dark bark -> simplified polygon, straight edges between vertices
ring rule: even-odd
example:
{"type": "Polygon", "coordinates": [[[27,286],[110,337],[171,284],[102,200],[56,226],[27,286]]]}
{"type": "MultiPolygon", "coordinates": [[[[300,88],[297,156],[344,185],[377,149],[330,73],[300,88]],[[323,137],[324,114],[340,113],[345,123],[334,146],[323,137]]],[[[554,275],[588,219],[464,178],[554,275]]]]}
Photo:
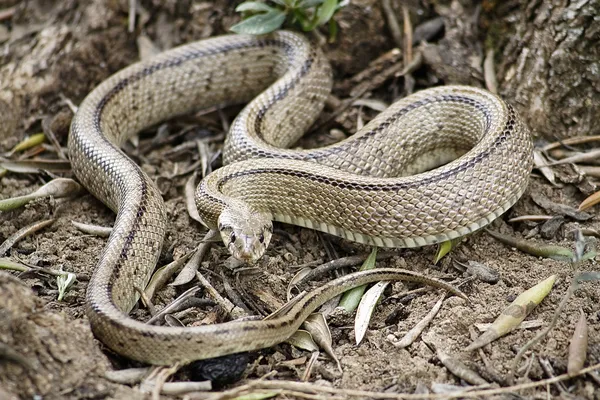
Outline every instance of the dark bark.
{"type": "Polygon", "coordinates": [[[565,1],[561,0],[522,0],[498,5],[491,15],[487,14],[484,18],[496,15],[488,30],[488,42],[496,51],[496,61],[499,66],[497,75],[502,96],[515,104],[533,132],[550,140],[581,135],[600,135],[600,14],[600,0],[565,1]]]}

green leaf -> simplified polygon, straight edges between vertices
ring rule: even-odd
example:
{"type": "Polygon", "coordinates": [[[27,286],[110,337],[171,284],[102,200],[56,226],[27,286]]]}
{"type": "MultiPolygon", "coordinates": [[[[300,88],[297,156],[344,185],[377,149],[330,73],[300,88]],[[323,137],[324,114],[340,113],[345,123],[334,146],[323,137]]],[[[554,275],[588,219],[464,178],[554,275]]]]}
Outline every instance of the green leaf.
{"type": "Polygon", "coordinates": [[[285,21],[286,15],[283,11],[275,9],[266,13],[252,16],[231,27],[230,30],[236,33],[256,35],[264,34],[272,32],[280,27],[283,23],[285,21]]]}
{"type": "Polygon", "coordinates": [[[318,8],[317,15],[318,19],[317,21],[317,25],[322,25],[329,21],[332,17],[337,8],[338,0],[325,0],[322,5],[318,8]]]}
{"type": "Polygon", "coordinates": [[[237,12],[269,12],[273,10],[275,9],[266,4],[261,2],[255,1],[248,1],[238,5],[235,10],[237,12]]]}
{"type": "Polygon", "coordinates": [[[303,0],[296,6],[299,8],[307,8],[314,7],[320,5],[325,1],[323,0],[303,0]]]}
{"type": "Polygon", "coordinates": [[[11,150],[11,154],[16,152],[25,150],[38,145],[42,143],[45,139],[45,134],[43,133],[39,133],[32,135],[19,143],[11,150]]]}
{"type": "Polygon", "coordinates": [[[298,22],[301,26],[304,31],[308,31],[313,29],[311,24],[310,19],[303,10],[302,10],[298,8],[293,10],[292,10],[294,18],[292,21],[292,23],[298,22]]]}
{"type": "Polygon", "coordinates": [[[284,6],[291,6],[294,0],[270,0],[274,3],[284,6]]]}
{"type": "MultiPolygon", "coordinates": [[[[338,307],[344,308],[346,312],[353,312],[357,308],[364,293],[367,285],[356,287],[345,292],[340,301],[338,307]]],[[[378,247],[374,247],[368,257],[361,266],[360,271],[370,270],[375,267],[377,252],[378,247]]]]}
{"type": "Polygon", "coordinates": [[[328,24],[329,30],[329,37],[328,42],[331,43],[335,43],[336,39],[337,39],[338,27],[337,23],[334,19],[330,19],[328,24]]]}

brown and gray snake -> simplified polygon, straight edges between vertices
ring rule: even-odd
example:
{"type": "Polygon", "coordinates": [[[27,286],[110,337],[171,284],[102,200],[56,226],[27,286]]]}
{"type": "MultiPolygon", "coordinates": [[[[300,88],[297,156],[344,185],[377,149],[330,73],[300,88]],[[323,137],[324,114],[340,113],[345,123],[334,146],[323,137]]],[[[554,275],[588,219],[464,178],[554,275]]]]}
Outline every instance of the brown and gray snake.
{"type": "Polygon", "coordinates": [[[166,221],[165,206],[157,188],[147,176],[118,146],[141,130],[169,118],[211,106],[250,102],[234,121],[224,148],[224,166],[206,177],[197,188],[196,201],[202,219],[209,228],[218,229],[226,246],[236,258],[253,262],[262,256],[271,238],[273,220],[320,230],[354,241],[385,247],[414,247],[428,245],[466,235],[486,225],[510,208],[524,192],[532,166],[532,142],[528,131],[514,109],[490,92],[467,86],[446,86],[422,91],[398,101],[347,140],[322,148],[310,150],[288,150],[316,119],[332,86],[330,66],[322,54],[298,33],[280,32],[266,36],[229,35],[184,45],[128,67],[107,79],[86,97],[72,122],[68,148],[74,172],[82,184],[94,195],[117,213],[115,224],[87,289],[87,313],[95,335],[114,351],[133,359],[153,364],[186,362],[272,346],[291,336],[307,316],[328,299],[352,287],[381,280],[410,280],[445,288],[463,296],[443,282],[398,269],[378,269],[348,275],[332,281],[300,298],[291,308],[266,321],[236,321],[215,325],[179,328],[146,325],[127,316],[139,298],[135,289],[146,287],[161,251],[166,221]]]}

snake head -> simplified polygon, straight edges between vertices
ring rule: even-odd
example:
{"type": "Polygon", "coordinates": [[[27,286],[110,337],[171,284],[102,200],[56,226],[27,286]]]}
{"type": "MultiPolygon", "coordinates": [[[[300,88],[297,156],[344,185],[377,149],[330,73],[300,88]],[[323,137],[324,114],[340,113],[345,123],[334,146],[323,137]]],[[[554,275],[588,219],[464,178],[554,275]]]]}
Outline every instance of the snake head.
{"type": "Polygon", "coordinates": [[[239,260],[251,263],[257,262],[265,252],[270,242],[273,230],[272,221],[270,216],[256,211],[246,204],[236,203],[235,206],[228,206],[223,209],[218,219],[218,227],[222,239],[225,245],[233,256],[239,260]]]}

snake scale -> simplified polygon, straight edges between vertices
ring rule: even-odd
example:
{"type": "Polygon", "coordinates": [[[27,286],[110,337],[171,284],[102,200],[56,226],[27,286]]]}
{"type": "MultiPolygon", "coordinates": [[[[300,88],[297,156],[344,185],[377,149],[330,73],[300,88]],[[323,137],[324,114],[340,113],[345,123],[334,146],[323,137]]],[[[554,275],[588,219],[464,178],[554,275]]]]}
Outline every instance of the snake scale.
{"type": "Polygon", "coordinates": [[[322,148],[310,150],[288,150],[310,126],[321,110],[332,84],[330,67],[322,53],[301,36],[287,31],[264,36],[229,35],[184,45],[128,67],[105,80],[85,98],[72,122],[68,148],[73,169],[83,186],[117,213],[115,224],[87,289],[87,313],[95,335],[113,350],[129,358],[153,364],[185,362],[271,346],[288,338],[309,314],[328,299],[352,287],[380,280],[412,280],[452,290],[446,283],[398,269],[380,269],[348,275],[332,281],[298,299],[292,307],[268,320],[236,322],[185,328],[146,325],[127,316],[138,298],[135,288],[145,287],[160,255],[167,217],[161,194],[147,175],[118,148],[128,137],[167,118],[211,106],[250,102],[233,122],[223,153],[225,166],[206,177],[197,188],[196,201],[201,216],[207,227],[219,229],[224,242],[234,256],[251,262],[261,257],[270,240],[273,220],[314,228],[362,243],[390,247],[417,247],[463,236],[485,226],[513,205],[525,190],[532,165],[532,144],[528,131],[511,106],[484,90],[462,86],[448,86],[425,90],[398,101],[347,140],[322,148]]]}

